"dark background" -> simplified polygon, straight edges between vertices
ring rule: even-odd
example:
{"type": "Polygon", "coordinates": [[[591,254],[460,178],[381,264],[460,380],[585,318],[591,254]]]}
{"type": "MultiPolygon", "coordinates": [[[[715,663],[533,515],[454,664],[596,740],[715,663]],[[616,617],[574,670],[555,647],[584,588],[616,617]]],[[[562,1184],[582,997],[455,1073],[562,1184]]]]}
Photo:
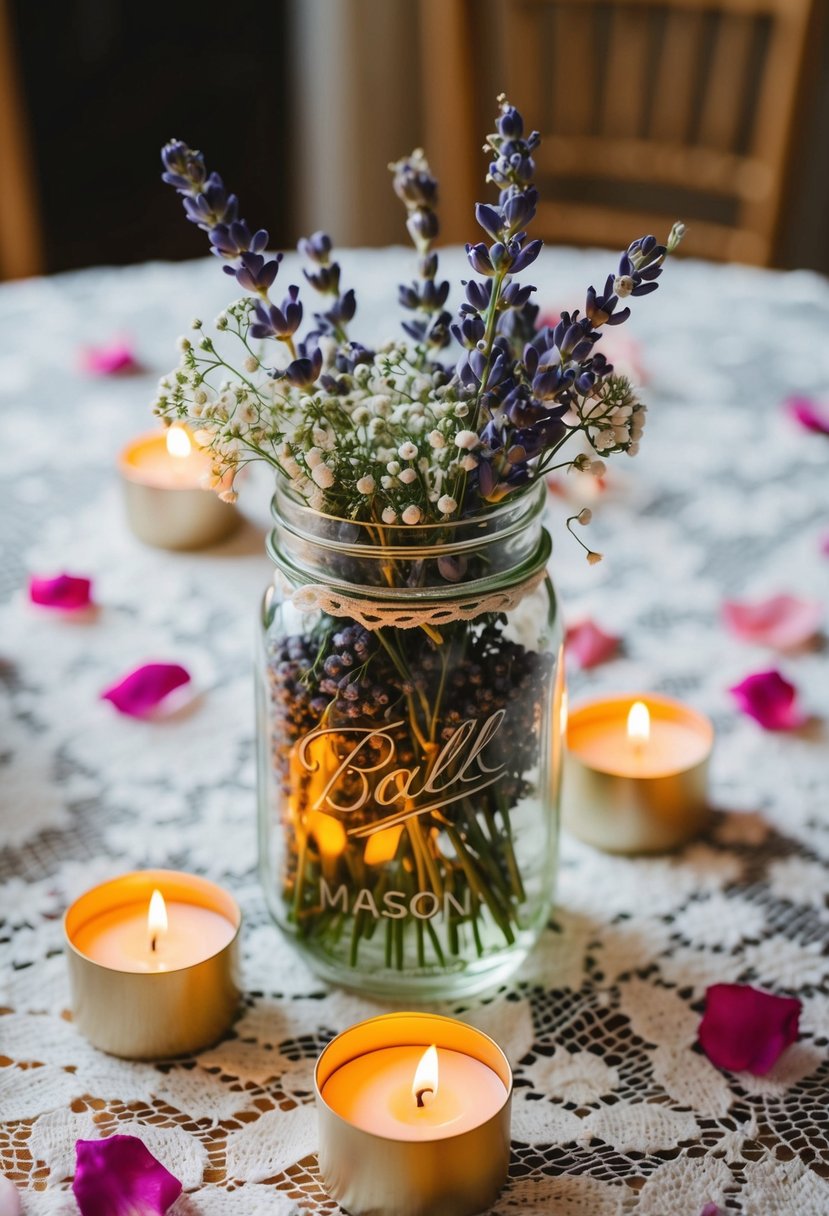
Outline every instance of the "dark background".
{"type": "MultiPolygon", "coordinates": [[[[295,146],[296,119],[308,90],[327,87],[312,64],[298,64],[290,49],[301,0],[237,0],[232,4],[203,0],[199,3],[140,3],[135,0],[11,0],[9,12],[33,155],[47,273],[88,265],[196,257],[205,254],[204,235],[184,220],[172,191],[160,183],[158,149],[173,135],[203,149],[243,204],[243,214],[256,226],[268,226],[274,247],[290,246],[303,231],[296,179],[313,151],[295,146]]],[[[824,20],[816,32],[787,184],[787,203],[774,261],[781,267],[810,267],[829,274],[829,21],[824,20]]],[[[418,0],[362,0],[356,71],[363,79],[377,71],[378,56],[398,53],[383,47],[370,18],[372,5],[409,4],[415,17],[418,0]]],[[[371,207],[396,206],[389,193],[368,200],[371,207]]],[[[377,242],[388,240],[388,224],[377,223],[377,242]]],[[[421,102],[415,88],[406,103],[417,111],[421,102]]],[[[375,115],[382,122],[383,97],[377,96],[375,115]]],[[[366,131],[355,131],[354,139],[366,139],[366,131]]],[[[407,88],[401,64],[400,88],[407,88]]]]}

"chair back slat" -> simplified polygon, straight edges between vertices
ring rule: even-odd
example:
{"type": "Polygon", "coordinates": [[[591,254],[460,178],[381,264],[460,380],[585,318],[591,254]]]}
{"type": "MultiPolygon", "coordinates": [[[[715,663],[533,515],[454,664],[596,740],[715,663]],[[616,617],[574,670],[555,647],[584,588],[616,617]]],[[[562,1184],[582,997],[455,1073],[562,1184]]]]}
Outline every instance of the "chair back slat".
{"type": "Polygon", "coordinates": [[[645,107],[650,74],[648,53],[653,22],[652,15],[642,7],[617,6],[608,10],[609,33],[604,81],[603,113],[601,127],[602,133],[611,137],[635,137],[642,133],[645,123],[645,107]]]}
{"type": "Polygon", "coordinates": [[[549,7],[552,50],[552,58],[547,76],[552,96],[552,132],[571,136],[592,135],[598,121],[599,84],[596,57],[596,13],[591,5],[562,4],[549,7]]]}
{"type": "Polygon", "coordinates": [[[716,15],[697,140],[699,144],[724,151],[735,151],[743,113],[743,100],[750,82],[747,77],[752,47],[755,39],[756,20],[747,15],[733,14],[716,15]]]}
{"type": "Polygon", "coordinates": [[[677,10],[665,12],[661,39],[653,69],[655,73],[655,84],[648,132],[654,140],[682,146],[688,143],[693,129],[699,89],[700,59],[704,28],[704,15],[701,11],[677,10]]]}

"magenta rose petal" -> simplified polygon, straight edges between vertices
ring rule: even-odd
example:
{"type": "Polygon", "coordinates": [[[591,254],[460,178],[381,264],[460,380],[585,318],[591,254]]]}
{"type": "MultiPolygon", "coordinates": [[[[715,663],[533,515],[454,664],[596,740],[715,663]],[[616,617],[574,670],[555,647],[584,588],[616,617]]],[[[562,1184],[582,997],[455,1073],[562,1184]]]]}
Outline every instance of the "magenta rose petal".
{"type": "Polygon", "coordinates": [[[806,717],[796,704],[797,689],[775,669],[750,675],[729,690],[742,712],[753,718],[766,730],[781,731],[797,729],[805,724],[806,717]]]}
{"type": "Polygon", "coordinates": [[[90,1141],[80,1140],[76,1141],[76,1170],[72,1188],[82,1216],[162,1216],[182,1192],[182,1185],[149,1151],[139,1138],[127,1135],[114,1135],[106,1139],[90,1141]]]}
{"type": "Polygon", "coordinates": [[[796,649],[814,638],[819,630],[823,614],[822,605],[816,601],[801,599],[791,594],[781,594],[753,603],[726,600],[721,609],[726,625],[733,634],[741,639],[784,651],[796,649]]]}
{"type": "Polygon", "coordinates": [[[53,577],[32,576],[29,581],[29,595],[31,603],[41,606],[64,611],[77,611],[90,607],[92,602],[91,595],[92,581],[88,578],[64,574],[53,577]]]}
{"type": "Polygon", "coordinates": [[[87,373],[97,376],[109,376],[133,373],[143,370],[130,344],[122,339],[100,346],[84,348],[81,353],[81,365],[87,373]]]}
{"type": "Polygon", "coordinates": [[[146,716],[176,689],[189,682],[191,678],[189,672],[179,664],[151,663],[139,667],[127,675],[120,681],[101,693],[101,698],[108,700],[123,714],[136,717],[146,716]]]}
{"type": "Polygon", "coordinates": [[[800,397],[791,397],[786,401],[785,406],[787,413],[802,427],[811,432],[829,435],[829,408],[821,403],[808,398],[800,397]]]}
{"type": "Polygon", "coordinates": [[[798,999],[778,996],[742,984],[716,984],[707,989],[705,1010],[698,1032],[698,1040],[707,1057],[718,1067],[732,1071],[748,1071],[756,1075],[764,1075],[770,1071],[785,1048],[797,1040],[799,1032],[799,1021],[802,1005],[798,999]]]}
{"type": "Polygon", "coordinates": [[[567,654],[573,656],[581,669],[592,668],[614,657],[618,652],[620,641],[619,637],[606,633],[589,618],[567,628],[565,645],[567,654]]]}
{"type": "Polygon", "coordinates": [[[717,1204],[713,1203],[707,1203],[701,1211],[700,1216],[721,1216],[720,1210],[717,1204]]]}

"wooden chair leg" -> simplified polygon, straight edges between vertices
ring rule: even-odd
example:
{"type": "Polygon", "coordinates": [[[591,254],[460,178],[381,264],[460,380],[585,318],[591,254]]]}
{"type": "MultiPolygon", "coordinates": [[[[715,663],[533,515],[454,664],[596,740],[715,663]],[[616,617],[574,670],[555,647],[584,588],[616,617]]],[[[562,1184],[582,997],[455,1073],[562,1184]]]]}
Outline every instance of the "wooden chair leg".
{"type": "Polygon", "coordinates": [[[12,42],[12,29],[7,0],[0,0],[0,179],[2,186],[0,197],[0,279],[21,278],[41,273],[43,266],[43,251],[32,160],[30,150],[25,112],[12,42]]]}

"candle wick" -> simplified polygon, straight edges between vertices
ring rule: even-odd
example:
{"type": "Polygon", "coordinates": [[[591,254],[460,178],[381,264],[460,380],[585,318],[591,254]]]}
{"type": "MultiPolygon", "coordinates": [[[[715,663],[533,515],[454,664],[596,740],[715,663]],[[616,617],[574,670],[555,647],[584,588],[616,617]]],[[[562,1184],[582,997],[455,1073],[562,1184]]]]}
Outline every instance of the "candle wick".
{"type": "Polygon", "coordinates": [[[425,1108],[424,1095],[426,1093],[434,1094],[434,1089],[430,1086],[425,1086],[425,1087],[418,1089],[415,1093],[417,1108],[425,1108]]]}
{"type": "Polygon", "coordinates": [[[151,948],[151,952],[155,953],[157,949],[157,941],[158,939],[156,934],[151,936],[150,946],[151,948]]]}

